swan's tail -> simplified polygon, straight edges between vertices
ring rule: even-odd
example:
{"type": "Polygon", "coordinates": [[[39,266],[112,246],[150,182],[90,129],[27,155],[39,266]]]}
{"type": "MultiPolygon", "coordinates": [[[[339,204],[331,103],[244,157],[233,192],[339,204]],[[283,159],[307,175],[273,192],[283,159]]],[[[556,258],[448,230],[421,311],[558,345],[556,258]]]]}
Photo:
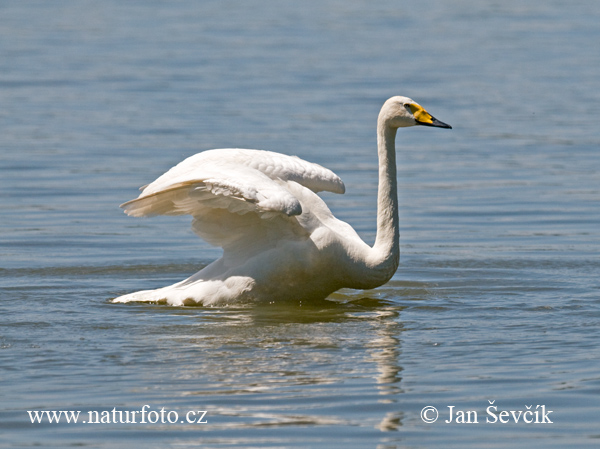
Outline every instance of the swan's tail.
{"type": "Polygon", "coordinates": [[[254,285],[254,280],[246,276],[229,276],[226,280],[214,279],[206,280],[201,278],[206,274],[206,268],[189,278],[172,285],[153,290],[145,290],[123,295],[113,299],[113,303],[143,302],[150,303],[166,304],[174,306],[205,306],[224,305],[254,298],[250,293],[254,285]]]}
{"type": "Polygon", "coordinates": [[[168,299],[162,291],[161,293],[162,288],[157,290],[147,290],[139,291],[131,293],[114,298],[111,302],[116,303],[145,302],[160,303],[169,303],[168,299]]]}

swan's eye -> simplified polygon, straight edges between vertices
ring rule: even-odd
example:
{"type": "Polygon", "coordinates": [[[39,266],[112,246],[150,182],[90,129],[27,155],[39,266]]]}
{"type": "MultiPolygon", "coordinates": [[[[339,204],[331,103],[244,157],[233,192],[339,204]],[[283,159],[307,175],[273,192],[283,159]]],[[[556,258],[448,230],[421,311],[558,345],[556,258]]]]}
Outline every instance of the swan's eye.
{"type": "Polygon", "coordinates": [[[404,106],[407,110],[409,112],[412,114],[412,111],[410,107],[410,104],[404,104],[404,106]]]}

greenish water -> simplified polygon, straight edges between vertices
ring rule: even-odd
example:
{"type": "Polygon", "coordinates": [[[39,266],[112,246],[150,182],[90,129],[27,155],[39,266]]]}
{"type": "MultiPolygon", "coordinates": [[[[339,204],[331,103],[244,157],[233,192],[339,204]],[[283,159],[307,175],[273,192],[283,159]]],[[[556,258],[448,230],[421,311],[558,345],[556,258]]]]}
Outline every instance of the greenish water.
{"type": "Polygon", "coordinates": [[[10,2],[0,5],[0,438],[0,447],[131,447],[414,448],[597,447],[599,434],[600,240],[600,55],[592,44],[600,39],[600,6],[593,1],[558,2],[325,2],[190,2],[10,2]],[[193,236],[187,217],[127,218],[117,207],[165,170],[196,151],[222,147],[261,148],[295,155],[331,168],[347,183],[346,195],[323,194],[335,215],[351,223],[367,242],[374,242],[377,177],[375,121],[383,100],[395,94],[411,96],[454,130],[405,129],[398,134],[402,264],[390,284],[369,292],[340,291],[324,302],[214,308],[177,308],[155,305],[109,303],[111,298],[130,291],[164,286],[189,276],[220,254],[193,236]],[[81,411],[81,419],[143,410],[177,412],[177,423],[32,423],[27,411],[81,411]],[[543,405],[552,423],[526,423],[524,413],[543,405]],[[491,422],[504,410],[523,411],[518,422],[491,422]],[[420,412],[428,405],[440,410],[436,423],[424,423],[420,412]],[[190,411],[206,411],[205,423],[180,423],[190,411]],[[460,410],[472,423],[456,423],[460,410]],[[488,415],[491,400],[498,415],[488,415]]]}

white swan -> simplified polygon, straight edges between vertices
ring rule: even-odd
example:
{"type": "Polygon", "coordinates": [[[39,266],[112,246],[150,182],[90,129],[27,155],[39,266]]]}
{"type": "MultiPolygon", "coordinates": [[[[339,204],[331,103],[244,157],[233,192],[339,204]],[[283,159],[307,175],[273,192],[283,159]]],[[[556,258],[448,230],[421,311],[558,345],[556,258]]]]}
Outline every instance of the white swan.
{"type": "Polygon", "coordinates": [[[373,247],[366,245],[350,225],[335,218],[325,203],[315,192],[324,191],[344,193],[345,187],[340,178],[326,168],[294,157],[266,151],[242,149],[209,150],[189,157],[145,187],[139,197],[120,206],[131,216],[173,215],[190,214],[193,218],[192,227],[196,234],[211,244],[224,248],[223,256],[186,280],[160,289],[140,291],[115,298],[114,302],[146,301],[167,303],[173,305],[214,305],[249,299],[270,301],[320,299],[341,288],[372,289],[385,283],[394,275],[399,263],[399,230],[395,146],[397,128],[418,125],[446,128],[452,128],[434,118],[410,98],[395,96],[386,101],[378,117],[377,128],[379,164],[379,179],[376,240],[373,247]]]}

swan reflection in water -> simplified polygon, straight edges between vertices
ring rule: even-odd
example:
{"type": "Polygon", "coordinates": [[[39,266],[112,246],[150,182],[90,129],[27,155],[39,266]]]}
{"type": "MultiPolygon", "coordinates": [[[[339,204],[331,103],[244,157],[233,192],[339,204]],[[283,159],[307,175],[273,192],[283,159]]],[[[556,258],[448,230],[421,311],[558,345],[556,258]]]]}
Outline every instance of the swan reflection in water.
{"type": "MultiPolygon", "coordinates": [[[[169,347],[156,353],[163,363],[158,366],[170,366],[169,360],[173,357],[181,368],[177,371],[178,394],[200,398],[208,403],[214,418],[206,428],[220,429],[227,428],[301,425],[340,426],[367,426],[384,430],[394,430],[401,425],[397,395],[402,394],[400,355],[402,325],[400,321],[401,307],[392,301],[360,297],[356,292],[336,293],[334,300],[285,304],[267,304],[220,308],[168,308],[153,306],[159,313],[181,316],[181,326],[173,327],[171,318],[165,342],[169,347]]],[[[163,387],[169,390],[169,381],[163,387]]]]}

